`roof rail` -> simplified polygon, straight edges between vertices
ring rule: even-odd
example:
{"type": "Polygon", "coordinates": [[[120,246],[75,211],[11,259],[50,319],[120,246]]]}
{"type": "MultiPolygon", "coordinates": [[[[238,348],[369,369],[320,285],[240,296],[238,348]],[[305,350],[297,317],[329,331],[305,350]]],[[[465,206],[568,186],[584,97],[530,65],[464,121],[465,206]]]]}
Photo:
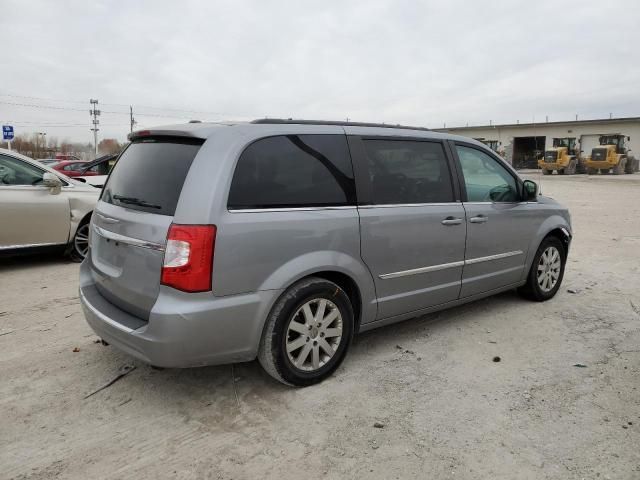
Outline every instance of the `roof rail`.
{"type": "Polygon", "coordinates": [[[408,129],[415,130],[430,131],[430,129],[423,127],[418,127],[396,124],[374,123],[360,122],[338,121],[312,120],[297,119],[264,118],[251,121],[252,124],[292,124],[315,125],[328,125],[347,126],[370,127],[400,129],[408,129]]]}

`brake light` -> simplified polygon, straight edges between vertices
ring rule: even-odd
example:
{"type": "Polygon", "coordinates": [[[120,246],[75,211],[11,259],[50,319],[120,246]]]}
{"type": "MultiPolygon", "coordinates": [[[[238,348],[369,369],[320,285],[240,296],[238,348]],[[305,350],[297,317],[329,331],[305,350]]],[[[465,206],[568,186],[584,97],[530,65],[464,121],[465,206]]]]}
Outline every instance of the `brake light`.
{"type": "Polygon", "coordinates": [[[198,292],[209,291],[213,288],[211,283],[216,231],[216,225],[184,225],[172,224],[169,229],[165,248],[161,279],[161,284],[188,292],[198,292]]]}

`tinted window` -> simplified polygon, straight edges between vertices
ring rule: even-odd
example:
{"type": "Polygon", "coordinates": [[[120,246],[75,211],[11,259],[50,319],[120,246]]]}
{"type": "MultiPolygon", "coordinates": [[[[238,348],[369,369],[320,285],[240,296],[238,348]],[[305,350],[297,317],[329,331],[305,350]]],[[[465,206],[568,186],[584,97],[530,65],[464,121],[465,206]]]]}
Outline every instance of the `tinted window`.
{"type": "Polygon", "coordinates": [[[166,215],[174,216],[177,203],[189,168],[202,143],[201,141],[181,141],[160,139],[146,139],[131,144],[123,153],[115,166],[106,184],[101,197],[103,201],[131,209],[166,215]]]}
{"type": "Polygon", "coordinates": [[[372,188],[372,199],[374,204],[442,203],[454,201],[454,197],[449,169],[442,144],[436,142],[395,140],[364,140],[364,142],[372,188]]]}
{"type": "Polygon", "coordinates": [[[109,162],[103,162],[90,168],[90,172],[94,172],[99,175],[108,175],[110,169],[110,165],[109,162]]]}
{"type": "Polygon", "coordinates": [[[517,184],[515,178],[498,161],[482,151],[473,148],[457,145],[456,147],[462,168],[467,194],[468,202],[515,202],[520,200],[517,191],[517,184]]]}
{"type": "Polygon", "coordinates": [[[0,155],[0,185],[39,185],[42,181],[43,173],[44,172],[26,162],[8,156],[0,155]]]}
{"type": "Polygon", "coordinates": [[[64,171],[78,171],[82,169],[83,168],[83,164],[81,163],[70,163],[72,164],[65,165],[63,168],[64,171]]]}
{"type": "Polygon", "coordinates": [[[261,139],[248,146],[239,158],[233,178],[229,196],[228,206],[233,209],[323,206],[355,205],[355,191],[353,173],[345,135],[286,135],[261,139]]]}

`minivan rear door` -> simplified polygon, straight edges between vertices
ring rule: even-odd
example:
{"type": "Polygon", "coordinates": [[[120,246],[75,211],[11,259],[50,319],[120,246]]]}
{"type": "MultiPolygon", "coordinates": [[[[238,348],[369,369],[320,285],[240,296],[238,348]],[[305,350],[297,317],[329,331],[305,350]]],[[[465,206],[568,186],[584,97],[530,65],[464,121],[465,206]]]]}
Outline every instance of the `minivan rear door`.
{"type": "Polygon", "coordinates": [[[158,294],[166,239],[187,174],[203,140],[185,137],[150,136],[137,139],[130,144],[117,161],[105,185],[93,216],[89,259],[93,278],[100,293],[113,304],[135,316],[147,319],[158,294]]]}
{"type": "Polygon", "coordinates": [[[455,300],[459,297],[465,249],[466,226],[464,209],[458,198],[458,188],[451,173],[452,166],[442,142],[423,138],[381,137],[349,137],[356,170],[361,231],[361,256],[374,277],[378,304],[378,318],[382,319],[423,309],[455,300]]]}

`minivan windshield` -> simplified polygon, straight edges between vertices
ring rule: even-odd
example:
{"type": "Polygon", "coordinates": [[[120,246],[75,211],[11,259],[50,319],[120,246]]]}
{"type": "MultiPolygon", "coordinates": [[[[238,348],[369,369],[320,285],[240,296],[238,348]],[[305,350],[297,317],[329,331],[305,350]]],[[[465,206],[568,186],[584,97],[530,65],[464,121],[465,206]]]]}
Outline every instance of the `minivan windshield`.
{"type": "Polygon", "coordinates": [[[104,188],[101,198],[102,201],[131,209],[164,215],[173,216],[188,171],[203,141],[198,139],[165,138],[147,138],[133,142],[121,155],[113,169],[104,188]]]}

